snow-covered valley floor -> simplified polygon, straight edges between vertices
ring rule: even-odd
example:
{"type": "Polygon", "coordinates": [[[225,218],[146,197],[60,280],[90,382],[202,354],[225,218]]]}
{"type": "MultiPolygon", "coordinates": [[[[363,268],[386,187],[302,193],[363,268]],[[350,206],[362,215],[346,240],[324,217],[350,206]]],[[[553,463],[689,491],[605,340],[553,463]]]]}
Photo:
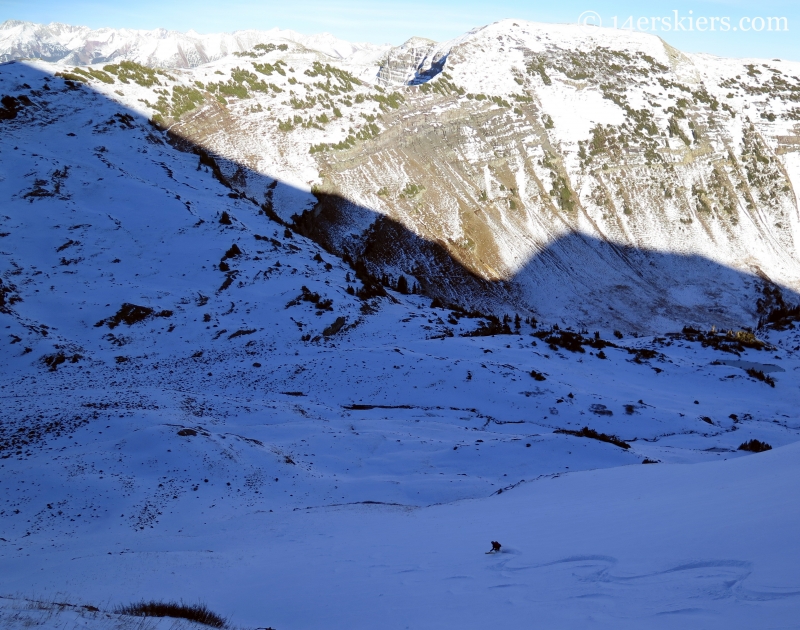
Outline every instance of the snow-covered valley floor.
{"type": "Polygon", "coordinates": [[[122,118],[123,107],[80,87],[76,91],[21,64],[0,65],[3,92],[38,91],[35,109],[1,124],[2,274],[0,424],[0,623],[10,628],[172,628],[171,621],[147,624],[104,614],[137,599],[200,600],[238,626],[266,628],[794,628],[800,618],[800,447],[799,332],[764,332],[765,349],[726,353],[679,336],[637,337],[598,332],[617,346],[573,352],[549,345],[526,323],[513,335],[462,337],[476,322],[432,306],[426,297],[399,294],[363,301],[345,290],[359,284],[346,264],[270,220],[246,199],[235,198],[190,154],[177,152],[142,120],[122,118]],[[28,599],[98,607],[38,615],[28,599]],[[115,319],[127,302],[152,309],[131,325],[115,319]],[[576,435],[583,427],[618,438],[626,447],[576,435]],[[736,449],[753,438],[774,448],[756,455],[736,449]],[[774,387],[747,374],[748,366],[774,378],[774,387]],[[492,539],[502,543],[501,553],[487,555],[492,539]]]}
{"type": "Polygon", "coordinates": [[[632,466],[574,473],[527,484],[502,495],[428,507],[357,505],[297,510],[275,501],[262,505],[223,507],[218,482],[201,490],[194,502],[184,500],[155,527],[136,534],[110,516],[99,519],[53,549],[36,548],[36,536],[16,553],[6,553],[4,587],[17,592],[68,593],[82,602],[113,603],[127,596],[200,598],[244,624],[282,628],[405,628],[480,627],[501,623],[504,627],[613,628],[796,628],[799,587],[797,579],[797,448],[796,444],[757,456],[693,465],[632,466]],[[501,554],[484,554],[493,538],[504,542],[501,554]],[[209,495],[216,494],[217,509],[208,509],[209,495]]]}

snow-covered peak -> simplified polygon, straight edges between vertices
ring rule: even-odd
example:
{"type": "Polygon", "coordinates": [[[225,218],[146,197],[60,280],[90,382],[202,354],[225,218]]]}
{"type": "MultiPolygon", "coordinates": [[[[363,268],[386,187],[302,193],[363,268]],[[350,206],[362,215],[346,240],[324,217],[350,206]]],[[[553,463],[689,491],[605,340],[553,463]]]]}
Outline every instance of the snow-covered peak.
{"type": "Polygon", "coordinates": [[[446,58],[446,54],[441,54],[441,49],[435,41],[420,37],[412,37],[402,44],[389,50],[378,74],[378,79],[381,84],[386,86],[401,85],[412,85],[425,82],[440,72],[446,58]]]}

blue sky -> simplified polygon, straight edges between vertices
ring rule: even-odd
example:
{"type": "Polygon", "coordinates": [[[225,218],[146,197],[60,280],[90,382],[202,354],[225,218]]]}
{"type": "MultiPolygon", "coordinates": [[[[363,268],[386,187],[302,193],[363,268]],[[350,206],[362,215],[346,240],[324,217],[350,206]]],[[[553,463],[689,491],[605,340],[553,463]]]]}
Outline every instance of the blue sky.
{"type": "Polygon", "coordinates": [[[474,27],[505,18],[515,18],[544,22],[575,23],[584,12],[594,11],[608,28],[613,26],[615,15],[617,27],[640,25],[682,50],[738,57],[751,56],[800,60],[800,0],[730,0],[633,2],[628,0],[577,0],[543,1],[497,0],[478,2],[471,0],[439,0],[435,2],[416,2],[349,0],[340,1],[300,0],[276,2],[272,0],[129,0],[125,2],[101,0],[0,0],[0,20],[17,19],[48,23],[54,21],[98,27],[105,26],[150,29],[160,27],[184,31],[191,29],[204,33],[252,28],[265,29],[276,27],[293,29],[307,34],[326,31],[347,40],[399,44],[414,34],[441,41],[456,36],[474,27]],[[786,18],[785,22],[772,24],[782,30],[769,30],[769,17],[786,18]],[[682,30],[674,30],[676,10],[682,30]],[[688,21],[705,17],[705,22],[688,21]]]}

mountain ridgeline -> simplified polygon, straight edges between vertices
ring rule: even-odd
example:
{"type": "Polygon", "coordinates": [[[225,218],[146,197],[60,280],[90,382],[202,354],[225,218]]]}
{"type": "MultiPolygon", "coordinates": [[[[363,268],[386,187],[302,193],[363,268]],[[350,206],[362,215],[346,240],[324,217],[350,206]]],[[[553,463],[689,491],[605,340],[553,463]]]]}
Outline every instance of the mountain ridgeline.
{"type": "MultiPolygon", "coordinates": [[[[789,302],[800,285],[800,223],[796,194],[800,172],[800,63],[738,60],[683,54],[654,36],[612,30],[536,24],[509,20],[476,29],[452,42],[437,43],[415,37],[399,48],[378,47],[340,57],[278,35],[247,50],[190,69],[152,68],[119,58],[115,63],[68,67],[35,62],[36,67],[92,89],[147,117],[184,149],[199,150],[220,178],[237,193],[255,201],[267,215],[315,241],[392,287],[401,277],[441,303],[500,314],[512,312],[569,325],[647,332],[689,324],[752,327],[765,316],[763,294],[781,286],[789,302]]],[[[3,101],[9,116],[21,104],[3,101]]]]}

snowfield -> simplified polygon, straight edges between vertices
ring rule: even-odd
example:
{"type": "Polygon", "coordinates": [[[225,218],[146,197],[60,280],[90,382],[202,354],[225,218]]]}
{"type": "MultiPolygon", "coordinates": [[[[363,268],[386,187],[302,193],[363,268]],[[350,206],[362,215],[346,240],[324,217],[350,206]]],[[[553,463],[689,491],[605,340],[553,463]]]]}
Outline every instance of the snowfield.
{"type": "MultiPolygon", "coordinates": [[[[800,449],[795,444],[758,456],[694,465],[631,466],[577,473],[531,482],[501,495],[427,507],[360,505],[292,510],[285,507],[207,511],[187,505],[153,529],[134,534],[127,527],[100,522],[62,549],[41,553],[6,555],[6,590],[70,593],[81,602],[115,602],[125,596],[200,598],[244,624],[282,628],[480,628],[499,623],[505,627],[610,628],[715,628],[794,627],[800,590],[796,562],[798,547],[797,465],[800,449]],[[485,554],[495,538],[504,545],[499,554],[485,554]]],[[[216,489],[207,486],[194,503],[205,501],[216,489]]],[[[113,627],[99,615],[97,627],[113,627]]]]}
{"type": "MultiPolygon", "coordinates": [[[[387,289],[385,296],[364,294],[370,282],[351,265],[302,235],[289,222],[293,203],[305,209],[315,197],[274,178],[266,198],[229,186],[212,156],[171,138],[133,109],[133,90],[121,98],[52,76],[39,64],[0,64],[0,94],[30,94],[31,102],[0,123],[0,626],[5,628],[178,630],[201,627],[181,620],[129,618],[114,609],[142,599],[202,601],[236,627],[288,629],[457,628],[794,628],[800,618],[800,388],[800,330],[763,328],[755,333],[664,328],[659,335],[552,327],[557,321],[509,321],[505,334],[467,336],[492,320],[434,306],[429,297],[387,289]],[[738,449],[753,439],[773,447],[758,454],[738,449]],[[496,539],[501,552],[487,554],[496,539]]],[[[705,299],[675,293],[673,300],[705,299]]]]}

